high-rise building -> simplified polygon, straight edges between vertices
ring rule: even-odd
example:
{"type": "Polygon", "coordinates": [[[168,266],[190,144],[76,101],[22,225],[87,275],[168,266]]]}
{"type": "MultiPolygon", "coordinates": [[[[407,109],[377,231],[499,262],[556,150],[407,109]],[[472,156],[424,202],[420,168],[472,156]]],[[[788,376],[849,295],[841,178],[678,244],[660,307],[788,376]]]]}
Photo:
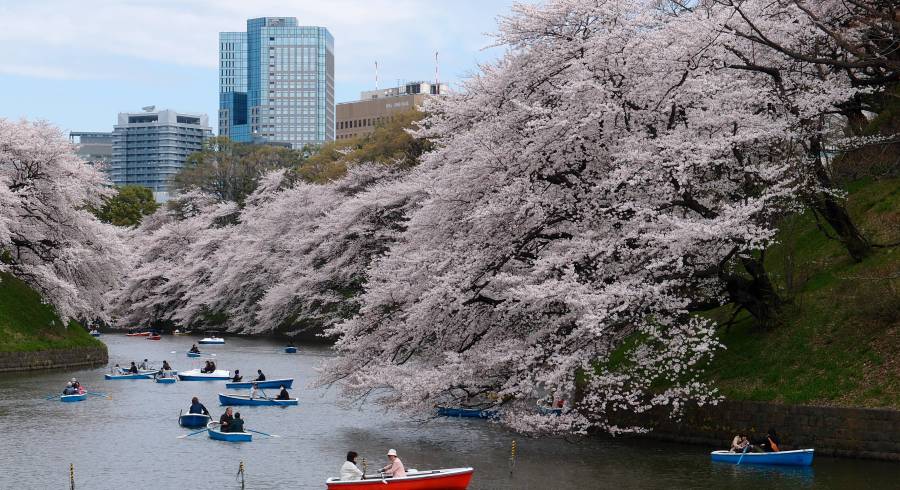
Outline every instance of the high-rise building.
{"type": "Polygon", "coordinates": [[[378,90],[365,91],[361,92],[360,100],[336,104],[336,139],[340,140],[363,136],[374,131],[375,126],[390,119],[394,113],[407,111],[422,105],[426,97],[433,95],[440,95],[448,93],[448,86],[444,84],[437,84],[426,82],[419,81],[407,83],[401,86],[378,90]]]}
{"type": "Polygon", "coordinates": [[[300,148],[307,144],[317,145],[334,139],[334,39],[325,27],[299,26],[296,17],[266,17],[247,20],[247,32],[221,32],[219,36],[220,48],[219,64],[220,76],[219,134],[238,142],[273,143],[288,143],[294,148],[300,148]]]}
{"type": "Polygon", "coordinates": [[[118,124],[113,127],[112,160],[109,171],[110,179],[117,186],[134,184],[150,188],[158,202],[164,202],[170,198],[170,180],[183,166],[186,158],[192,153],[201,149],[203,140],[212,135],[206,114],[192,113],[182,113],[171,110],[155,111],[155,107],[151,106],[138,113],[118,113],[118,124]]]}
{"type": "Polygon", "coordinates": [[[107,168],[112,158],[112,148],[113,132],[73,132],[68,133],[70,141],[75,147],[75,153],[85,161],[92,164],[107,168]]]}

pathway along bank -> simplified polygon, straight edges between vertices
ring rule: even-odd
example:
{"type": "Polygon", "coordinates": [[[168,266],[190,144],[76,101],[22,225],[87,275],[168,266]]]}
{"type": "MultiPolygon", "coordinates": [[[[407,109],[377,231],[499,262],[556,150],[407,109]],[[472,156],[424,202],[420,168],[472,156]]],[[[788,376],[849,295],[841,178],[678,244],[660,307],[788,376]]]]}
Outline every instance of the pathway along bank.
{"type": "Polygon", "coordinates": [[[0,352],[0,372],[23,371],[29,370],[100,366],[108,363],[108,351],[105,345],[99,346],[44,350],[25,352],[0,352]]]}
{"type": "Polygon", "coordinates": [[[777,431],[783,443],[781,447],[787,449],[814,448],[817,455],[900,461],[900,410],[791,405],[762,402],[726,400],[715,406],[691,407],[680,421],[674,421],[656,414],[642,424],[653,429],[650,433],[639,436],[652,439],[705,445],[712,448],[727,448],[735,434],[762,435],[771,427],[777,431]]]}

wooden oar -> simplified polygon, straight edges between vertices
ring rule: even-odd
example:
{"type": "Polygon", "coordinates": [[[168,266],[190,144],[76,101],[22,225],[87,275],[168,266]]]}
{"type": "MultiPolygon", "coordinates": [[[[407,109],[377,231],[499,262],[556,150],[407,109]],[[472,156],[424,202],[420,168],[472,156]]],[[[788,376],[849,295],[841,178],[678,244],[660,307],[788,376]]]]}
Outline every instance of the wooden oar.
{"type": "Polygon", "coordinates": [[[278,435],[274,435],[263,432],[250,429],[244,429],[245,431],[250,432],[256,433],[262,435],[268,436],[270,437],[277,438],[282,437],[278,435]]]}
{"type": "Polygon", "coordinates": [[[208,428],[205,428],[200,430],[189,434],[178,436],[176,437],[179,439],[180,439],[192,436],[200,433],[205,432],[209,430],[208,428]]]}

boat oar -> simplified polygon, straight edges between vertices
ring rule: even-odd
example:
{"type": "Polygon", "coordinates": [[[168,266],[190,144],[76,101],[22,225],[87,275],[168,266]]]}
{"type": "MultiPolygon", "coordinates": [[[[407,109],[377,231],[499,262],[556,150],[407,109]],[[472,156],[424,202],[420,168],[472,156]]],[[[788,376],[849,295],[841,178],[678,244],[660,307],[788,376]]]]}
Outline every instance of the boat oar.
{"type": "Polygon", "coordinates": [[[179,439],[180,439],[192,436],[200,433],[205,432],[209,430],[208,428],[205,428],[198,431],[193,432],[189,434],[178,436],[176,437],[179,439]]]}
{"type": "Polygon", "coordinates": [[[277,438],[281,437],[282,436],[276,435],[274,435],[263,432],[250,429],[243,429],[246,431],[251,432],[270,437],[277,438]]]}
{"type": "Polygon", "coordinates": [[[750,447],[749,443],[747,446],[745,446],[740,457],[739,458],[736,464],[737,465],[739,465],[741,462],[745,454],[746,454],[750,447]]]}

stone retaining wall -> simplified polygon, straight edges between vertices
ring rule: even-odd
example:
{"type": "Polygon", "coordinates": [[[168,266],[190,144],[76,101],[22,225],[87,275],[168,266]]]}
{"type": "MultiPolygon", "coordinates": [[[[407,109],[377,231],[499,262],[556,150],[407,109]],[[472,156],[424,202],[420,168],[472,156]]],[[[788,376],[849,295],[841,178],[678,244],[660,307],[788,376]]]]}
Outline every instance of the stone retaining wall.
{"type": "Polygon", "coordinates": [[[84,347],[68,349],[47,350],[28,352],[0,352],[0,372],[63,368],[104,365],[108,362],[108,353],[105,345],[94,347],[84,347]]]}
{"type": "Polygon", "coordinates": [[[814,448],[819,455],[878,459],[900,461],[900,410],[806,406],[744,401],[725,401],[715,406],[689,409],[679,423],[666,419],[649,424],[654,430],[646,436],[662,440],[702,444],[715,448],[727,449],[734,435],[738,433],[746,433],[751,436],[762,436],[770,427],[775,429],[782,440],[782,449],[814,448]]]}

